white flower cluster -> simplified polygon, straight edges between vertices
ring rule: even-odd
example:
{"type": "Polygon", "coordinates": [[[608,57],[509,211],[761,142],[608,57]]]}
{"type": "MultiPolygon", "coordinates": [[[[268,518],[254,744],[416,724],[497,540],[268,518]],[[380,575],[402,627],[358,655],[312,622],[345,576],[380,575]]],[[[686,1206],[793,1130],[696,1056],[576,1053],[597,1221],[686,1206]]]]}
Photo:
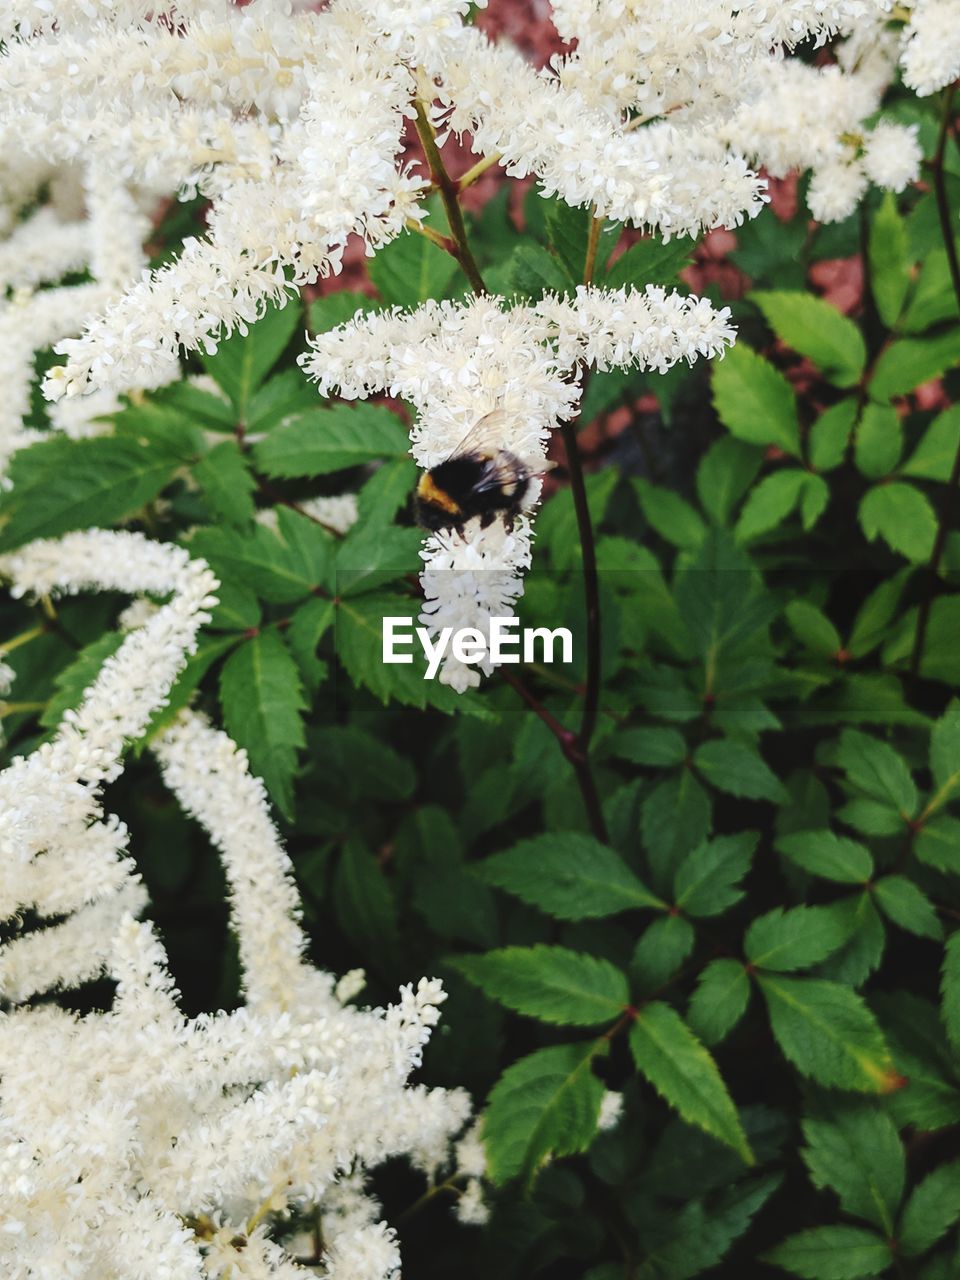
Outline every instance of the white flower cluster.
{"type": "Polygon", "coordinates": [[[872,22],[865,17],[847,42],[839,44],[837,64],[817,67],[795,59],[768,63],[758,69],[755,100],[745,102],[720,129],[721,137],[779,178],[794,170],[812,170],[808,199],[811,214],[820,222],[840,221],[852,213],[870,182],[886,190],[900,191],[918,176],[922,154],[915,127],[883,121],[868,129],[864,122],[878,111],[885,89],[895,73],[898,44],[896,34],[886,29],[879,16],[872,22]]]}
{"type": "Polygon", "coordinates": [[[118,390],[153,384],[178,356],[179,347],[215,349],[219,336],[255,321],[268,300],[286,301],[289,287],[337,270],[348,237],[359,233],[372,251],[421,215],[417,202],[426,181],[410,173],[402,159],[403,133],[416,87],[407,63],[448,26],[458,27],[467,4],[454,0],[404,10],[343,0],[327,13],[296,13],[279,0],[260,0],[243,8],[214,0],[166,5],[19,2],[6,25],[8,43],[0,57],[0,142],[28,160],[88,164],[149,196],[200,191],[210,199],[206,237],[187,241],[178,259],[150,274],[137,262],[123,272],[124,296],[96,295],[72,311],[87,327],[80,340],[49,331],[68,363],[51,371],[45,386],[49,397],[102,387],[118,390]]]}
{"type": "MultiPolygon", "coordinates": [[[[478,420],[494,410],[500,410],[498,447],[518,457],[535,475],[546,459],[545,445],[558,421],[573,418],[579,404],[579,379],[585,366],[665,370],[678,362],[718,356],[734,339],[727,309],[717,310],[704,300],[651,286],[644,291],[579,287],[572,299],[548,296],[536,304],[507,306],[501,297],[480,296],[463,303],[429,302],[411,312],[393,311],[362,315],[316,338],[301,363],[325,395],[332,390],[350,399],[382,392],[409,400],[419,412],[411,433],[413,457],[421,467],[432,468],[450,456],[478,420]]],[[[525,510],[511,531],[499,520],[482,530],[475,519],[461,532],[449,531],[427,537],[423,553],[424,624],[432,629],[473,627],[488,635],[490,618],[509,616],[522,590],[521,573],[530,565],[530,512],[539,499],[539,485],[534,483],[525,510]]],[[[440,679],[461,691],[476,684],[492,667],[465,665],[452,656],[445,660],[440,679]]]]}
{"type": "Polygon", "coordinates": [[[470,130],[477,152],[500,152],[511,175],[536,174],[545,190],[574,205],[592,203],[601,215],[650,227],[665,237],[717,226],[736,226],[763,206],[764,185],[752,168],[761,165],[778,175],[792,168],[815,169],[825,186],[834,179],[843,185],[843,198],[817,198],[816,217],[845,217],[869,180],[895,191],[917,176],[920,156],[913,130],[888,124],[870,164],[870,130],[862,123],[876,111],[896,60],[896,37],[884,31],[890,0],[732,4],[709,0],[657,7],[612,0],[557,0],[553,7],[558,31],[576,50],[537,74],[509,48],[488,46],[477,32],[464,37],[460,51],[435,69],[448,123],[457,131],[470,130]],[[820,68],[782,54],[800,42],[858,33],[866,47],[863,65],[820,68]],[[856,174],[840,172],[840,161],[856,174]]]}
{"type": "Polygon", "coordinates": [[[903,47],[901,60],[904,82],[920,96],[927,96],[945,87],[960,78],[960,0],[915,0],[905,6],[912,11],[903,33],[903,47]]]}
{"type": "MultiPolygon", "coordinates": [[[[334,0],[320,8],[263,0],[240,7],[225,0],[181,0],[158,8],[135,0],[9,0],[0,29],[0,231],[10,227],[51,174],[85,169],[89,193],[109,203],[134,199],[141,210],[157,197],[200,192],[210,200],[206,236],[188,240],[177,258],[151,274],[130,257],[103,290],[65,297],[55,315],[11,313],[4,330],[19,329],[18,366],[22,371],[26,330],[68,357],[46,376],[46,395],[152,386],[169,377],[181,347],[214,349],[220,337],[257,319],[268,301],[285,302],[290,287],[339,270],[347,239],[359,234],[371,253],[425,213],[419,204],[428,183],[404,162],[404,132],[420,93],[437,125],[470,132],[475,151],[500,156],[511,175],[535,174],[544,192],[669,236],[739,222],[759,211],[766,197],[755,165],[817,167],[820,190],[835,181],[841,192],[816,194],[817,212],[838,217],[869,179],[896,189],[916,174],[916,143],[910,131],[889,125],[873,145],[862,121],[873,111],[897,55],[867,58],[871,68],[814,68],[782,56],[801,41],[849,34],[870,48],[897,46],[883,28],[890,0],[689,1],[659,8],[618,0],[558,0],[553,9],[558,31],[577,48],[538,73],[509,46],[492,44],[464,20],[468,0],[433,0],[385,5],[376,0],[334,0]]],[[[929,92],[957,52],[956,0],[916,0],[904,54],[908,81],[929,92]]],[[[77,225],[39,249],[52,214],[41,211],[39,223],[15,233],[25,252],[15,274],[29,287],[82,261],[101,279],[77,225]]],[[[118,210],[117,236],[126,245],[133,223],[118,210]]],[[[22,409],[22,394],[4,407],[11,416],[22,409]]],[[[0,286],[3,266],[19,255],[0,249],[0,286]]],[[[114,247],[100,238],[101,258],[114,247]]]]}
{"type": "MultiPolygon", "coordinates": [[[[49,184],[49,200],[22,221],[15,224],[7,240],[0,243],[0,377],[5,391],[0,400],[0,478],[5,472],[12,454],[35,439],[35,433],[23,425],[29,410],[35,353],[82,329],[85,319],[104,307],[145,265],[142,244],[150,227],[140,203],[124,184],[98,163],[88,163],[82,173],[82,182],[62,181],[49,184]],[[68,273],[82,270],[90,274],[90,282],[49,288],[68,273]]],[[[68,421],[54,423],[76,434],[89,434],[91,418],[118,405],[112,394],[107,404],[102,398],[81,404],[68,421]]],[[[145,371],[139,386],[157,386],[175,376],[179,368],[175,360],[154,368],[150,379],[145,371]]],[[[0,184],[0,206],[5,193],[0,184]]]]}
{"type": "Polygon", "coordinates": [[[95,531],[33,545],[0,561],[16,595],[106,589],[170,598],[163,604],[126,612],[126,638],[50,741],[0,774],[0,914],[14,936],[0,948],[0,994],[8,1008],[0,1017],[0,1184],[5,1194],[0,1264],[3,1275],[78,1280],[279,1278],[315,1275],[265,1232],[275,1216],[310,1208],[322,1227],[321,1273],[329,1280],[392,1280],[400,1268],[397,1240],[364,1187],[363,1170],[401,1152],[430,1174],[448,1160],[450,1140],[468,1116],[465,1094],[406,1086],[445,998],[439,983],[424,979],[389,1008],[363,1011],[344,1004],[360,989],[355,973],[339,984],[306,963],[290,864],[270,819],[265,792],[234,743],[195,713],[183,712],[152,744],[166,780],[185,811],[198,819],[222,855],[243,971],[244,1007],[191,1020],[181,1014],[161,942],[148,924],[136,921],[146,899],[121,822],[103,811],[101,789],[121,772],[124,743],[142,735],[193,647],[217,585],[208,568],[179,549],[130,534],[95,531]],[[31,997],[103,976],[117,983],[111,1010],[81,1017],[31,997]]]}

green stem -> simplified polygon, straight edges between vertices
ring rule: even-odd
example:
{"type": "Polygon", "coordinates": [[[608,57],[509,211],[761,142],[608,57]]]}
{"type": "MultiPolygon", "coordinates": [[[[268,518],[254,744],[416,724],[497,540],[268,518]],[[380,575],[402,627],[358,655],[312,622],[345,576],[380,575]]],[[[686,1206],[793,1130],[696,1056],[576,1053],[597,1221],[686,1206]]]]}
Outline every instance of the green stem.
{"type": "Polygon", "coordinates": [[[565,421],[561,425],[580,540],[583,566],[587,629],[586,683],[581,724],[577,739],[580,750],[586,755],[596,725],[601,679],[601,618],[599,602],[599,586],[595,542],[583,471],[573,423],[565,421]]]}
{"type": "Polygon", "coordinates": [[[4,718],[11,715],[18,714],[33,713],[45,710],[47,704],[44,702],[23,701],[19,702],[0,702],[0,718],[4,718]]]}
{"type": "Polygon", "coordinates": [[[438,247],[447,252],[454,253],[451,241],[433,228],[423,224],[412,218],[407,218],[405,224],[406,228],[412,232],[428,239],[438,247]]]}
{"type": "Polygon", "coordinates": [[[461,1191],[456,1185],[456,1175],[452,1175],[443,1182],[430,1187],[416,1200],[397,1216],[393,1220],[396,1226],[402,1225],[416,1215],[439,1195],[446,1192],[459,1196],[461,1191]]]}
{"type": "Polygon", "coordinates": [[[603,225],[604,219],[596,215],[595,206],[589,230],[586,251],[583,282],[588,285],[592,282],[595,269],[599,240],[603,225]]]}
{"type": "Polygon", "coordinates": [[[482,158],[457,179],[457,188],[462,192],[478,180],[481,176],[502,159],[501,153],[497,152],[482,158]]]}
{"type": "Polygon", "coordinates": [[[44,625],[39,625],[21,632],[10,640],[0,644],[0,658],[5,656],[21,646],[46,633],[48,628],[44,625]]]}
{"type": "Polygon", "coordinates": [[[445,209],[452,237],[445,245],[461,266],[475,292],[485,294],[487,290],[479,269],[469,247],[464,220],[458,198],[458,185],[447,172],[442,159],[424,102],[418,96],[414,102],[416,113],[416,127],[430,170],[432,180],[438,190],[445,209]]]}
{"type": "MultiPolygon", "coordinates": [[[[916,678],[919,674],[932,605],[936,589],[940,563],[953,513],[957,490],[960,485],[960,447],[958,447],[950,473],[930,560],[927,569],[927,589],[918,611],[916,634],[909,668],[911,677],[916,678]]],[[[944,162],[945,149],[950,133],[953,102],[959,85],[956,81],[945,93],[938,141],[932,164],[934,186],[942,236],[958,307],[960,312],[960,273],[953,222],[946,189],[944,162]]]]}

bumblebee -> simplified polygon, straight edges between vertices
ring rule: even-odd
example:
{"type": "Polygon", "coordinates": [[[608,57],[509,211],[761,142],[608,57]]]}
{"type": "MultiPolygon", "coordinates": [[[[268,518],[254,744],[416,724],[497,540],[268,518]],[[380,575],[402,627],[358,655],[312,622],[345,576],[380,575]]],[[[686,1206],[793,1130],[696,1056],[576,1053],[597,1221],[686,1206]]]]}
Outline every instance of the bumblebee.
{"type": "Polygon", "coordinates": [[[452,530],[462,533],[467,522],[479,516],[481,528],[486,528],[500,516],[509,531],[527,502],[533,478],[555,466],[553,462],[528,463],[496,442],[502,438],[506,416],[502,410],[495,410],[478,421],[450,457],[425,473],[418,482],[415,495],[416,519],[421,526],[433,532],[452,530]]]}

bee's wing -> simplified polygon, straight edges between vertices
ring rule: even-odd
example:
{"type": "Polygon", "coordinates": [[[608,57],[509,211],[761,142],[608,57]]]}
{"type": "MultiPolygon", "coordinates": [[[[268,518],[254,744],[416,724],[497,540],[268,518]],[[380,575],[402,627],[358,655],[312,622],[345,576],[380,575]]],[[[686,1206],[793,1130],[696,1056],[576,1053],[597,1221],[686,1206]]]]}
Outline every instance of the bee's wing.
{"type": "MultiPolygon", "coordinates": [[[[491,483],[481,482],[481,488],[488,489],[497,487],[498,480],[493,478],[494,473],[498,474],[500,480],[504,479],[504,469],[507,464],[503,461],[498,461],[499,455],[505,452],[504,437],[509,416],[503,409],[496,409],[477,421],[451,454],[450,458],[471,454],[490,459],[491,483]]],[[[539,475],[554,468],[557,463],[537,459],[521,458],[522,463],[531,475],[539,475]]]]}
{"type": "Polygon", "coordinates": [[[500,408],[487,414],[476,422],[451,453],[450,458],[458,457],[464,454],[478,454],[482,456],[494,456],[504,448],[504,437],[509,419],[507,413],[500,408]]]}

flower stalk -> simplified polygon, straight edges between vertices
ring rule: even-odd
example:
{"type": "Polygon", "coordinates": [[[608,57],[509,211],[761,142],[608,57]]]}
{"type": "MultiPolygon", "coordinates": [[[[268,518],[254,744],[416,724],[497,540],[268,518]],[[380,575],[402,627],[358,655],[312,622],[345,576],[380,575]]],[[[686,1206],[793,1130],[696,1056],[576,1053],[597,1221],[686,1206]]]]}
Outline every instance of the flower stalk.
{"type": "Polygon", "coordinates": [[[449,241],[444,238],[443,246],[455,257],[475,292],[485,294],[487,290],[478,266],[469,247],[465,225],[458,198],[458,183],[451,178],[444,165],[424,100],[418,96],[414,103],[416,114],[416,128],[430,170],[431,178],[441,198],[447,217],[451,233],[449,241]]]}

